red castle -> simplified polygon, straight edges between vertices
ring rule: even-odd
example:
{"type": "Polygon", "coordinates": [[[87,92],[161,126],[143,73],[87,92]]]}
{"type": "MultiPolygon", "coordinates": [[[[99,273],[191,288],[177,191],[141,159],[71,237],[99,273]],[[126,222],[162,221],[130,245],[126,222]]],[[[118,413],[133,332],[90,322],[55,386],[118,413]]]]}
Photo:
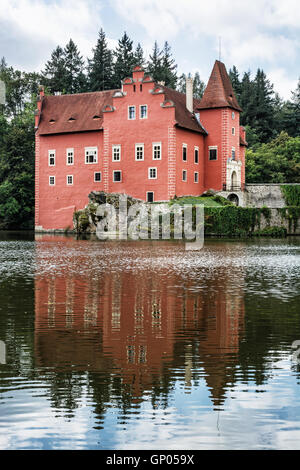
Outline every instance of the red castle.
{"type": "Polygon", "coordinates": [[[203,96],[201,100],[193,99],[193,79],[187,79],[186,95],[157,83],[138,66],[133,69],[133,76],[122,80],[122,89],[69,95],[46,96],[41,88],[35,119],[36,133],[36,165],[35,226],[37,231],[63,229],[73,226],[73,212],[85,208],[88,202],[88,195],[92,190],[126,194],[145,201],[167,201],[176,196],[197,196],[209,189],[237,191],[243,188],[245,181],[245,131],[240,125],[240,109],[224,64],[216,61],[203,96]]]}

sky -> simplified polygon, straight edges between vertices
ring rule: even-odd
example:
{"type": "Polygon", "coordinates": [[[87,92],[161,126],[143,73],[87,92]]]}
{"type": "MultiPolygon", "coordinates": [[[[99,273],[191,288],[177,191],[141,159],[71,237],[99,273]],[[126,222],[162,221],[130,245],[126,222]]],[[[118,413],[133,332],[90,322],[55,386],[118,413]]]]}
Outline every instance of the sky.
{"type": "Polygon", "coordinates": [[[30,71],[40,71],[57,45],[64,47],[71,37],[74,40],[84,58],[91,57],[92,49],[96,44],[100,27],[105,31],[110,47],[114,48],[125,31],[134,42],[134,48],[139,41],[147,54],[151,53],[155,39],[162,49],[165,40],[169,42],[178,67],[178,74],[199,72],[202,80],[207,82],[215,60],[220,58],[219,38],[221,37],[221,59],[229,70],[234,65],[238,68],[240,75],[249,70],[255,75],[257,68],[263,69],[281,97],[285,99],[291,99],[291,91],[295,91],[300,74],[300,10],[298,0],[210,0],[206,2],[202,0],[0,0],[0,57],[4,56],[8,64],[21,70],[30,71]]]}

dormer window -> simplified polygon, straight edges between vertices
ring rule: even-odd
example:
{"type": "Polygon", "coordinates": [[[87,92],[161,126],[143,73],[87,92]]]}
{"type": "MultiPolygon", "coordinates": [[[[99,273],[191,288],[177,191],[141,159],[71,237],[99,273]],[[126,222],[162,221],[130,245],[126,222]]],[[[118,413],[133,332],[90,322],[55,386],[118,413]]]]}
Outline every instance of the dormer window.
{"type": "Polygon", "coordinates": [[[75,121],[75,118],[71,117],[70,117],[68,121],[71,122],[75,121]]]}
{"type": "Polygon", "coordinates": [[[99,120],[100,118],[100,116],[99,115],[95,115],[94,117],[93,115],[93,120],[99,120]]]}
{"type": "Polygon", "coordinates": [[[51,124],[52,124],[56,121],[54,119],[50,119],[49,122],[51,124]]]}

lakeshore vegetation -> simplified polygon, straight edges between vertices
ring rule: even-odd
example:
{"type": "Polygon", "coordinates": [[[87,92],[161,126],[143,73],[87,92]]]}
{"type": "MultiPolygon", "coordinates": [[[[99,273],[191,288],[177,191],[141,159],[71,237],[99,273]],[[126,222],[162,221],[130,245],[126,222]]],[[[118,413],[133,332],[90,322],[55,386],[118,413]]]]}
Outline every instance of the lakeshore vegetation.
{"type": "MultiPolygon", "coordinates": [[[[0,78],[6,85],[6,104],[0,106],[0,229],[33,229],[34,207],[34,116],[38,85],[45,85],[47,95],[59,91],[63,93],[78,93],[88,91],[98,91],[116,88],[120,86],[121,79],[130,74],[134,64],[142,65],[157,81],[164,81],[166,86],[185,92],[185,74],[178,75],[176,61],[167,40],[161,47],[156,41],[149,57],[145,57],[141,43],[137,43],[136,47],[125,31],[114,51],[108,45],[105,33],[101,28],[90,58],[84,59],[72,38],[66,45],[58,45],[40,72],[24,72],[15,69],[7,63],[4,57],[0,60],[0,78]]],[[[300,78],[296,90],[292,91],[290,100],[282,100],[262,69],[258,69],[253,76],[250,71],[241,74],[234,65],[229,73],[237,98],[243,110],[240,123],[246,127],[248,146],[246,154],[246,179],[248,183],[300,183],[300,78]]],[[[206,87],[199,73],[194,74],[194,97],[200,99],[206,87]]],[[[299,197],[293,189],[286,189],[287,206],[300,206],[299,197]]],[[[224,206],[224,210],[235,211],[224,206]]]]}

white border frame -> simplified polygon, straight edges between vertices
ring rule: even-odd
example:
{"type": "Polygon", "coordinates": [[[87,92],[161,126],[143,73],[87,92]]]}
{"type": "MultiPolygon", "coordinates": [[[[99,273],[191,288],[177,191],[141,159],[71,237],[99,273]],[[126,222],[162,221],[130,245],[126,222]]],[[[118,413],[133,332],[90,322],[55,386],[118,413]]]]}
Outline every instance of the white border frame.
{"type": "Polygon", "coordinates": [[[49,167],[53,167],[56,166],[56,150],[48,150],[48,165],[49,167]],[[53,165],[51,164],[50,163],[50,153],[53,153],[54,155],[54,163],[53,165]]]}
{"type": "Polygon", "coordinates": [[[153,194],[153,201],[151,202],[155,202],[155,192],[153,191],[146,191],[146,202],[150,202],[148,200],[148,194],[151,193],[153,194]]]}
{"type": "Polygon", "coordinates": [[[113,183],[121,183],[122,181],[122,170],[113,170],[113,183]],[[114,178],[115,172],[119,172],[120,173],[120,177],[121,177],[119,181],[115,181],[114,178]]]}
{"type": "Polygon", "coordinates": [[[97,164],[98,162],[98,147],[96,146],[94,147],[85,147],[85,153],[84,157],[85,161],[85,164],[97,164]],[[96,149],[96,161],[91,162],[87,162],[86,159],[86,152],[88,151],[92,151],[90,150],[95,151],[96,149]]]}
{"type": "Polygon", "coordinates": [[[194,146],[194,164],[200,165],[199,164],[199,147],[198,146],[194,146]],[[198,153],[198,162],[195,161],[195,153],[197,149],[198,153]]]}
{"type": "Polygon", "coordinates": [[[66,162],[67,166],[71,166],[74,165],[74,148],[67,148],[66,151],[66,162]],[[73,163],[68,163],[68,153],[71,152],[72,150],[73,158],[73,163]]]}
{"type": "Polygon", "coordinates": [[[73,186],[74,182],[74,176],[72,175],[68,175],[67,174],[66,179],[67,186],[73,186]],[[72,179],[72,183],[69,183],[68,178],[71,177],[72,179]]]}
{"type": "Polygon", "coordinates": [[[187,169],[182,169],[182,182],[187,182],[187,169]],[[185,171],[186,179],[183,178],[184,174],[185,171]]]}
{"type": "Polygon", "coordinates": [[[182,160],[183,162],[187,162],[188,146],[187,144],[183,143],[182,146],[182,160]],[[186,150],[186,158],[184,161],[183,155],[183,151],[184,147],[186,150]]]}
{"type": "Polygon", "coordinates": [[[209,146],[208,149],[208,160],[211,161],[217,161],[218,159],[218,146],[209,146]],[[216,150],[216,159],[210,159],[210,150],[216,150]]]}
{"type": "Polygon", "coordinates": [[[161,161],[162,159],[162,143],[160,142],[153,142],[152,145],[152,160],[155,161],[161,161]],[[159,146],[160,148],[160,158],[154,158],[154,146],[159,146]]]}
{"type": "Polygon", "coordinates": [[[117,145],[112,145],[112,162],[116,163],[121,161],[121,144],[115,144],[117,145]],[[114,149],[117,148],[119,149],[119,160],[115,160],[114,157],[114,149]]]}
{"type": "Polygon", "coordinates": [[[94,173],[94,183],[101,183],[102,181],[102,175],[101,171],[97,171],[95,172],[94,173]],[[95,177],[96,174],[100,174],[100,180],[96,180],[95,177]]]}
{"type": "Polygon", "coordinates": [[[156,180],[158,176],[158,174],[157,167],[149,167],[148,170],[148,179],[151,180],[156,180]],[[150,172],[151,170],[155,170],[156,174],[156,176],[154,177],[150,177],[150,172]]]}
{"type": "Polygon", "coordinates": [[[199,172],[194,172],[194,183],[197,184],[199,183],[199,172]],[[196,178],[195,177],[197,174],[197,181],[195,180],[196,178]]]}
{"type": "Polygon", "coordinates": [[[146,104],[142,104],[140,105],[139,106],[139,119],[145,120],[143,119],[148,119],[148,105],[146,104]],[[141,117],[141,109],[144,105],[146,108],[146,117],[141,117]]]}
{"type": "Polygon", "coordinates": [[[56,179],[54,175],[50,175],[52,176],[49,176],[49,186],[55,186],[56,184],[56,179]],[[54,178],[54,184],[51,184],[50,182],[50,178],[54,178]]]}
{"type": "Polygon", "coordinates": [[[136,106],[134,105],[128,105],[128,107],[127,116],[128,120],[136,120],[136,106]],[[135,116],[134,118],[130,118],[129,109],[131,108],[133,107],[135,112],[135,116]]]}
{"type": "Polygon", "coordinates": [[[141,162],[139,161],[144,161],[145,155],[145,147],[144,143],[136,143],[135,146],[135,161],[141,162]],[[141,159],[137,159],[137,147],[142,147],[143,149],[143,158],[141,159]]]}

